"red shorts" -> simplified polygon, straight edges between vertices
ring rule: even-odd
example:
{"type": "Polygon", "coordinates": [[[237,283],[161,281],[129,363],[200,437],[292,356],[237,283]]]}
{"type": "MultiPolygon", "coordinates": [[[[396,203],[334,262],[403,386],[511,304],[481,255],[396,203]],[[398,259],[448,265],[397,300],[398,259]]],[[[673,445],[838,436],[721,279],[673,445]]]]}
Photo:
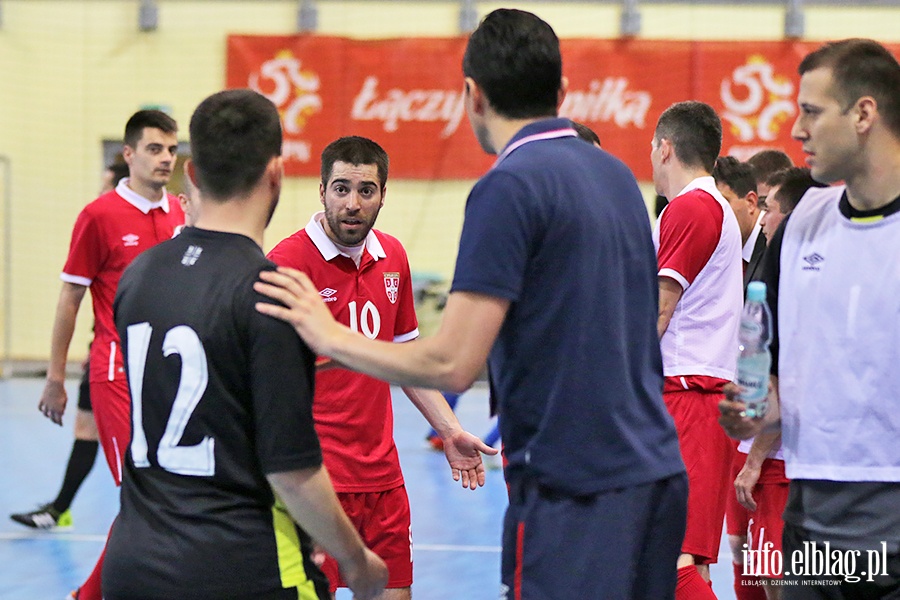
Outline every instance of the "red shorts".
{"type": "MultiPolygon", "coordinates": [[[[381,492],[361,493],[337,493],[338,497],[345,512],[359,533],[365,545],[385,561],[389,572],[388,588],[406,588],[412,586],[412,543],[410,510],[406,488],[402,486],[381,492]]],[[[321,568],[329,580],[332,594],[338,587],[347,587],[339,573],[337,562],[329,556],[321,568]]]]}
{"type": "Polygon", "coordinates": [[[727,494],[726,505],[726,531],[729,536],[746,536],[747,532],[749,516],[749,511],[738,502],[736,493],[733,484],[737,476],[746,462],[747,454],[735,450],[732,466],[732,471],[730,477],[732,485],[727,494]]]}
{"type": "Polygon", "coordinates": [[[719,411],[718,403],[725,396],[718,392],[693,390],[665,391],[664,401],[675,422],[683,460],[686,466],[689,480],[687,527],[681,552],[696,556],[698,564],[708,564],[717,562],[725,512],[726,494],[733,493],[731,475],[734,446],[718,422],[719,411]]]}
{"type": "Polygon", "coordinates": [[[757,505],[756,511],[748,512],[749,522],[747,533],[749,549],[760,551],[752,553],[750,557],[761,557],[750,561],[750,568],[757,569],[755,562],[759,562],[759,571],[753,570],[767,577],[781,578],[780,574],[788,567],[783,563],[782,538],[784,524],[783,515],[788,497],[789,481],[785,476],[784,460],[766,459],[761,466],[760,478],[752,493],[757,505]],[[782,564],[775,564],[779,559],[782,564]]]}
{"type": "Polygon", "coordinates": [[[99,439],[116,485],[121,485],[124,455],[129,446],[131,431],[130,415],[131,411],[128,386],[125,380],[90,382],[90,393],[94,416],[98,431],[99,439]]]}

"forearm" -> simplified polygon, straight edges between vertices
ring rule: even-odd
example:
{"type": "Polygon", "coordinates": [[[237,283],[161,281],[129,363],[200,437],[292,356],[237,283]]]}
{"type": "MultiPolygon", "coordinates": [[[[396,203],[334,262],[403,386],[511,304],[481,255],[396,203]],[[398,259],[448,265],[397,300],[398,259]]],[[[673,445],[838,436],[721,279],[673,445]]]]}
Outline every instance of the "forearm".
{"type": "Polygon", "coordinates": [[[328,340],[324,353],[353,369],[402,386],[426,388],[462,393],[470,387],[481,372],[504,320],[509,306],[508,300],[473,293],[455,292],[450,294],[438,332],[431,337],[400,344],[370,340],[340,325],[328,340]]]}
{"type": "Polygon", "coordinates": [[[750,468],[759,469],[764,461],[775,447],[780,443],[781,437],[780,430],[769,430],[762,432],[755,437],[747,456],[745,464],[750,468]]]}
{"type": "Polygon", "coordinates": [[[683,289],[679,283],[670,277],[658,277],[659,289],[659,306],[657,326],[658,337],[661,339],[667,330],[676,308],[677,304],[683,293],[683,289]]]}
{"type": "Polygon", "coordinates": [[[463,429],[460,423],[444,397],[441,393],[430,389],[403,387],[404,392],[434,430],[438,433],[441,438],[446,438],[463,429]]]}
{"type": "Polygon", "coordinates": [[[305,273],[281,266],[277,271],[262,271],[254,289],[283,304],[261,302],[256,305],[257,311],[289,322],[316,353],[333,359],[351,369],[400,385],[462,392],[470,387],[482,369],[506,316],[510,300],[473,292],[453,292],[449,296],[438,333],[432,337],[401,344],[369,339],[338,323],[323,302],[316,287],[305,273]]]}
{"type": "Polygon", "coordinates": [[[342,326],[337,334],[330,338],[325,353],[334,360],[353,370],[365,373],[373,377],[406,387],[412,387],[456,390],[454,384],[456,367],[453,356],[441,348],[435,338],[419,339],[401,344],[369,339],[342,326]]]}
{"type": "Polygon", "coordinates": [[[60,383],[65,379],[68,352],[74,332],[78,310],[87,288],[83,286],[64,282],[61,290],[55,315],[51,338],[50,356],[47,374],[47,380],[60,383]]]}
{"type": "Polygon", "coordinates": [[[292,518],[319,544],[342,565],[362,561],[365,548],[361,539],[341,507],[324,466],[319,467],[281,473],[269,474],[267,478],[273,490],[285,505],[292,518]]]}

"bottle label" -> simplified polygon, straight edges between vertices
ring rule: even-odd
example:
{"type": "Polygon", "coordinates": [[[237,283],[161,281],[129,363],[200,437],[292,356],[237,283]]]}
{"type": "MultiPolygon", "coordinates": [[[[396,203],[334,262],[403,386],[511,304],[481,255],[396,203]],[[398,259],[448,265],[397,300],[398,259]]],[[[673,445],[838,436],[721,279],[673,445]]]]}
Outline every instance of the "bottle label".
{"type": "Polygon", "coordinates": [[[745,356],[740,356],[738,360],[737,383],[741,388],[740,399],[747,405],[745,411],[750,418],[761,418],[767,410],[767,399],[770,365],[771,367],[771,357],[768,351],[745,356]]]}

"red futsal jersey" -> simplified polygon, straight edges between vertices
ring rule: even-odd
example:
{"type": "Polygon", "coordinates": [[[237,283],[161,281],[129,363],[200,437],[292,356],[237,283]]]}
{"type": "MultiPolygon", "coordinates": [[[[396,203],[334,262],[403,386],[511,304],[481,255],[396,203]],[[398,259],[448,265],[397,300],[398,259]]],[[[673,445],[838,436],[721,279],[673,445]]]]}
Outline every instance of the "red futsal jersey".
{"type": "Polygon", "coordinates": [[[113,303],[119,280],[124,270],[138,254],[160,242],[170,239],[176,226],[184,224],[184,215],[176,196],[165,194],[160,202],[152,202],[127,187],[127,179],[123,179],[115,189],[104,194],[86,206],[79,215],[74,226],[68,257],[61,276],[62,281],[90,287],[95,322],[90,354],[90,381],[125,380],[122,355],[113,319],[113,303]]]}
{"type": "MultiPolygon", "coordinates": [[[[338,321],[371,339],[404,342],[418,337],[409,265],[405,251],[398,240],[375,229],[368,234],[359,267],[328,238],[320,222],[322,212],[314,215],[307,226],[281,242],[269,253],[269,259],[279,265],[295,268],[306,273],[317,287],[322,298],[338,321]]],[[[403,483],[397,451],[393,438],[393,418],[389,383],[368,376],[342,369],[329,369],[317,373],[313,409],[315,425],[322,446],[324,461],[337,492],[376,492],[391,489],[403,483]]]]}

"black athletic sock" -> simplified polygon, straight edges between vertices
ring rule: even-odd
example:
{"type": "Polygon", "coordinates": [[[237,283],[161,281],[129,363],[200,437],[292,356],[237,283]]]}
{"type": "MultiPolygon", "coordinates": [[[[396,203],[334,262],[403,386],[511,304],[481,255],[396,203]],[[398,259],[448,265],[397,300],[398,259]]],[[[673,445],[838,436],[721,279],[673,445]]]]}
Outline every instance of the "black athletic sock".
{"type": "Polygon", "coordinates": [[[76,439],[73,445],[62,486],[56,499],[53,503],[53,507],[61,513],[69,508],[80,486],[93,467],[98,452],[99,442],[92,440],[84,440],[76,439]]]}

